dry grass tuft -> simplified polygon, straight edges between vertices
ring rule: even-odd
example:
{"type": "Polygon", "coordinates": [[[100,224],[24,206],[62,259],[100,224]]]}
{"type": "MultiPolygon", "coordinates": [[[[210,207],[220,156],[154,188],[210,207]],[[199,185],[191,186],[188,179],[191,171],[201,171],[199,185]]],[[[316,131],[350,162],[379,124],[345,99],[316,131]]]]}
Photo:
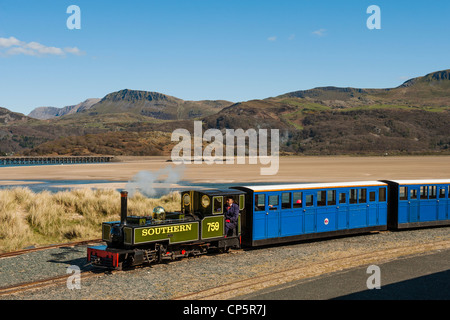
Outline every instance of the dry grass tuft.
{"type": "MultiPolygon", "coordinates": [[[[16,250],[33,245],[40,245],[96,238],[101,238],[101,222],[106,221],[114,221],[119,220],[120,212],[120,195],[118,191],[111,189],[78,189],[53,193],[47,191],[36,193],[27,188],[0,189],[0,252],[4,252],[16,250]]],[[[128,215],[150,215],[154,207],[161,205],[168,211],[180,211],[180,193],[174,192],[157,199],[149,199],[138,193],[134,197],[130,197],[128,203],[128,215]]]]}

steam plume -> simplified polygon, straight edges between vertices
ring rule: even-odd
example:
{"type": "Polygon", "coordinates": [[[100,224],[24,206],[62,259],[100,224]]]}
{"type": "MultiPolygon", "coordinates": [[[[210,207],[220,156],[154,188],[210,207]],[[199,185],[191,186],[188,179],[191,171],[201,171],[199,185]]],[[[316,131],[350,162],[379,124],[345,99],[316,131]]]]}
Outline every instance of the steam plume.
{"type": "Polygon", "coordinates": [[[181,179],[184,173],[185,167],[184,165],[177,165],[174,167],[170,165],[156,171],[141,171],[134,176],[128,183],[126,186],[126,189],[131,197],[138,191],[144,195],[148,197],[159,197],[168,193],[169,193],[174,184],[178,183],[181,179]]]}

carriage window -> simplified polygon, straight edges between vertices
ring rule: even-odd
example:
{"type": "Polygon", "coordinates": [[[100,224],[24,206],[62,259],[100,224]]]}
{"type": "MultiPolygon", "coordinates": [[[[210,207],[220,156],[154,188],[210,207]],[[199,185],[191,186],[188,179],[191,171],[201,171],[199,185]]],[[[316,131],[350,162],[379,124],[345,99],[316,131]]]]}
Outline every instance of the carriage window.
{"type": "Polygon", "coordinates": [[[330,205],[336,205],[336,191],[334,190],[328,190],[327,195],[327,204],[330,205]]]}
{"type": "Polygon", "coordinates": [[[302,192],[294,192],[293,195],[293,207],[296,208],[301,208],[302,206],[302,192]]]}
{"type": "Polygon", "coordinates": [[[414,200],[417,199],[417,190],[415,189],[411,189],[410,192],[410,199],[414,200]]]}
{"type": "Polygon", "coordinates": [[[339,202],[340,204],[344,203],[345,205],[346,201],[346,193],[340,193],[339,196],[339,202]]]}
{"type": "Polygon", "coordinates": [[[430,186],[429,189],[429,199],[436,199],[437,195],[437,187],[435,186],[430,186]]]}
{"type": "Polygon", "coordinates": [[[213,214],[221,214],[223,211],[223,197],[219,196],[215,197],[213,197],[213,214]]]}
{"type": "Polygon", "coordinates": [[[278,195],[273,195],[269,196],[269,210],[276,210],[279,204],[278,195]]]}
{"type": "Polygon", "coordinates": [[[428,187],[426,186],[421,186],[420,189],[420,199],[427,199],[428,197],[428,187]]]}
{"type": "Polygon", "coordinates": [[[317,206],[325,206],[326,204],[326,191],[318,191],[317,194],[317,206]]]}
{"type": "Polygon", "coordinates": [[[379,202],[385,202],[386,200],[386,188],[380,188],[379,191],[379,202]]]}
{"type": "Polygon", "coordinates": [[[441,189],[440,187],[439,194],[439,198],[444,198],[446,197],[445,193],[445,189],[443,186],[441,189]]]}
{"type": "Polygon", "coordinates": [[[400,187],[399,190],[399,199],[402,200],[408,200],[408,187],[400,187]]]}
{"type": "Polygon", "coordinates": [[[265,211],[265,195],[263,194],[256,194],[255,197],[255,211],[265,211]]]}
{"type": "Polygon", "coordinates": [[[375,191],[371,191],[369,194],[369,201],[372,202],[376,201],[376,193],[375,191]]]}
{"type": "Polygon", "coordinates": [[[313,195],[309,195],[309,194],[305,196],[306,200],[306,206],[309,207],[314,206],[314,202],[313,195]]]}
{"type": "Polygon", "coordinates": [[[367,201],[367,189],[360,189],[359,198],[359,203],[366,203],[367,201]]]}
{"type": "Polygon", "coordinates": [[[357,193],[358,195],[357,189],[350,189],[350,204],[356,204],[357,202],[357,193]]]}
{"type": "Polygon", "coordinates": [[[291,207],[291,194],[290,192],[288,193],[282,193],[282,209],[290,209],[291,207]]]}

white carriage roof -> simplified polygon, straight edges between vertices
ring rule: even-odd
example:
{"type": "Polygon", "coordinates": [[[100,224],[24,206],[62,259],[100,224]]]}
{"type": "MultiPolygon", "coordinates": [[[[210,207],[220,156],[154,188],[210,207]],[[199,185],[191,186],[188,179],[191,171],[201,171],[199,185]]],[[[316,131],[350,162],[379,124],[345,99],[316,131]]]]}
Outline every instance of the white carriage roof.
{"type": "Polygon", "coordinates": [[[430,179],[426,180],[390,180],[390,181],[403,185],[408,185],[418,184],[416,185],[423,184],[450,184],[450,179],[430,179]]]}
{"type": "Polygon", "coordinates": [[[314,183],[294,184],[272,185],[248,186],[242,186],[255,192],[279,191],[296,190],[318,189],[327,188],[355,187],[376,186],[387,186],[387,184],[379,181],[357,181],[353,182],[346,182],[324,183],[314,183]]]}

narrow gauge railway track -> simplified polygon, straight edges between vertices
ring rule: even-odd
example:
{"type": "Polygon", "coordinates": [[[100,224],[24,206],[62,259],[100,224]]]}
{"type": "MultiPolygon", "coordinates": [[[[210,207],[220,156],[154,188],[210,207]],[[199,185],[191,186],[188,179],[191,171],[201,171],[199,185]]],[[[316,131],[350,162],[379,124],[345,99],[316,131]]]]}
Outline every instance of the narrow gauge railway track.
{"type": "MultiPolygon", "coordinates": [[[[66,275],[61,275],[38,280],[34,281],[26,282],[21,283],[3,287],[0,287],[0,297],[7,295],[20,293],[33,290],[41,289],[46,287],[58,285],[62,285],[66,284],[68,279],[72,274],[64,274],[66,275]]],[[[129,270],[142,269],[148,267],[148,265],[143,265],[139,266],[136,266],[129,269],[119,270],[106,270],[102,269],[85,271],[81,271],[80,275],[84,280],[88,278],[105,275],[105,274],[110,275],[123,272],[127,272],[129,270]]],[[[179,259],[172,261],[175,262],[179,261],[179,259]]],[[[243,251],[241,249],[234,251],[243,251]]]]}
{"type": "MultiPolygon", "coordinates": [[[[241,279],[218,286],[183,295],[174,295],[173,300],[211,300],[218,299],[220,300],[233,298],[266,288],[298,280],[306,279],[329,273],[353,268],[372,263],[378,263],[404,257],[430,253],[440,250],[445,250],[450,249],[450,240],[446,240],[436,242],[417,245],[410,245],[379,250],[367,253],[352,254],[344,257],[340,257],[323,261],[308,263],[308,261],[298,267],[278,271],[277,273],[269,273],[246,279],[241,279]]],[[[42,289],[46,287],[66,284],[68,279],[71,275],[66,274],[35,281],[17,284],[0,288],[0,296],[15,294],[29,291],[42,289]]],[[[80,276],[84,279],[105,275],[105,271],[82,271],[80,276]]],[[[108,274],[115,274],[127,271],[114,271],[108,271],[108,274]]],[[[146,266],[139,266],[131,269],[137,269],[146,268],[146,266]]],[[[242,249],[231,251],[238,253],[242,252],[242,249]]]]}
{"type": "Polygon", "coordinates": [[[94,239],[92,240],[87,240],[75,242],[45,246],[15,251],[3,253],[0,253],[0,258],[12,257],[28,253],[33,252],[51,249],[57,248],[74,246],[83,245],[94,243],[99,243],[103,241],[102,239],[94,239]]]}
{"type": "MultiPolygon", "coordinates": [[[[30,282],[26,282],[0,288],[0,296],[8,295],[27,291],[37,289],[42,289],[42,288],[54,285],[61,285],[67,283],[67,279],[72,275],[62,275],[44,279],[39,280],[30,282]]],[[[82,275],[83,279],[101,275],[101,273],[97,273],[90,271],[82,271],[80,275],[82,275]]]]}
{"type": "MultiPolygon", "coordinates": [[[[20,293],[28,291],[41,289],[46,287],[66,284],[68,279],[72,275],[70,274],[61,275],[33,281],[20,283],[3,287],[0,287],[0,297],[2,296],[20,293]]],[[[126,270],[140,269],[148,267],[148,265],[143,265],[137,266],[128,269],[120,270],[106,270],[102,269],[81,271],[80,275],[84,280],[92,277],[101,276],[107,274],[109,275],[128,271],[126,270]]],[[[5,254],[4,257],[8,257],[22,254],[34,251],[56,248],[66,246],[81,245],[89,243],[94,243],[101,242],[101,239],[91,240],[76,242],[45,247],[22,250],[5,254]]],[[[234,251],[239,252],[243,249],[233,250],[234,251]]],[[[176,262],[180,260],[177,259],[171,262],[176,262]]]]}
{"type": "Polygon", "coordinates": [[[225,284],[215,287],[172,298],[172,300],[219,300],[230,299],[257,291],[266,288],[294,281],[310,278],[324,274],[353,268],[372,263],[378,263],[408,256],[412,256],[434,252],[442,250],[450,249],[450,240],[411,246],[406,246],[376,251],[368,253],[357,254],[325,261],[302,265],[302,266],[279,271],[280,272],[266,274],[225,284]]]}

